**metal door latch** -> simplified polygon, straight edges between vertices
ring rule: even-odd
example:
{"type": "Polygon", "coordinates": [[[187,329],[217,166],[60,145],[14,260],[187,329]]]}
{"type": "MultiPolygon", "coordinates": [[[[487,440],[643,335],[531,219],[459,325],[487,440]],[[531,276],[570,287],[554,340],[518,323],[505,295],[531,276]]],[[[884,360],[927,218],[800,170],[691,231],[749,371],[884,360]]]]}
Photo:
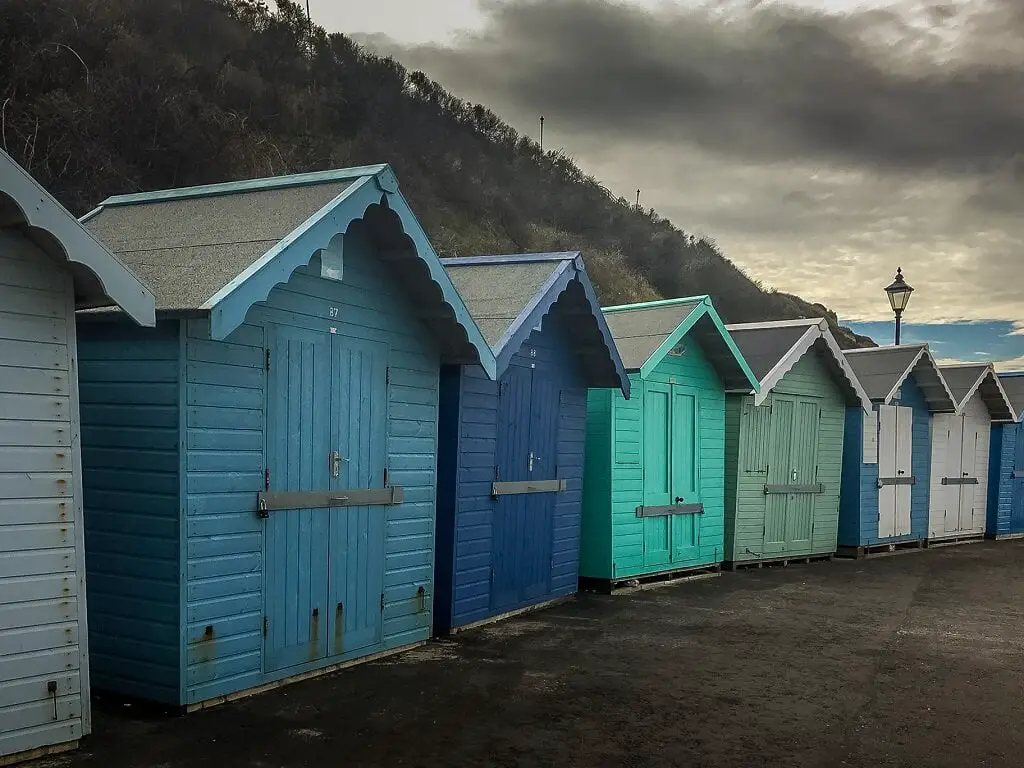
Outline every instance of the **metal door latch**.
{"type": "Polygon", "coordinates": [[[339,451],[335,450],[330,453],[330,473],[332,478],[339,478],[340,474],[341,455],[339,451]]]}
{"type": "Polygon", "coordinates": [[[791,480],[794,484],[796,481],[798,476],[798,472],[795,468],[791,470],[791,480]]]}
{"type": "Polygon", "coordinates": [[[539,462],[543,460],[539,457],[535,456],[534,452],[532,450],[529,454],[528,467],[528,471],[531,472],[534,470],[534,466],[535,462],[539,462]]]}

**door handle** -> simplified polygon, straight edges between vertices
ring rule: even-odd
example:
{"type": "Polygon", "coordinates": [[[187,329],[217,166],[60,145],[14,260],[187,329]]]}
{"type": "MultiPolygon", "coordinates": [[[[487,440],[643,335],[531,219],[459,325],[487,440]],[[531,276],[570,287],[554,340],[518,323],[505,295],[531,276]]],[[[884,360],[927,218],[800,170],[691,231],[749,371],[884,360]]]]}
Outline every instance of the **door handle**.
{"type": "Polygon", "coordinates": [[[674,503],[677,504],[683,503],[685,501],[684,497],[678,496],[674,498],[674,503]]]}
{"type": "Polygon", "coordinates": [[[533,451],[530,451],[528,461],[528,471],[532,472],[534,470],[534,466],[535,462],[540,462],[543,460],[541,458],[535,455],[533,451]]]}
{"type": "Polygon", "coordinates": [[[339,451],[335,450],[330,453],[329,461],[330,463],[330,473],[332,478],[338,478],[340,474],[340,470],[341,456],[339,451]]]}
{"type": "Polygon", "coordinates": [[[904,475],[905,473],[905,471],[903,470],[898,470],[898,475],[904,475]]]}

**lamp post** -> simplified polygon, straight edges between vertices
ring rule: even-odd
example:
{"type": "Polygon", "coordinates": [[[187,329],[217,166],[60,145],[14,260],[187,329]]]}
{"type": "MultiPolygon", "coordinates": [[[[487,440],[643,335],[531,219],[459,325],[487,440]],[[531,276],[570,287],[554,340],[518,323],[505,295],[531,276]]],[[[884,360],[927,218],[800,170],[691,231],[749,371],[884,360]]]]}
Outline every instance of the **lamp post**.
{"type": "Polygon", "coordinates": [[[892,309],[895,315],[895,345],[900,345],[901,317],[903,312],[908,304],[910,296],[914,289],[910,285],[905,282],[901,268],[898,268],[894,281],[890,285],[885,288],[892,309]]]}

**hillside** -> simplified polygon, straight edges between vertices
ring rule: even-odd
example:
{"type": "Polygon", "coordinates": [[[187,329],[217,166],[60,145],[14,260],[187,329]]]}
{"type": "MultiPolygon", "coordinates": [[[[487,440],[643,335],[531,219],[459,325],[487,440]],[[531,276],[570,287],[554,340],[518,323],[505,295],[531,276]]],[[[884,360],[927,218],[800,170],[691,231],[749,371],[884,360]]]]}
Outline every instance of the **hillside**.
{"type": "MultiPolygon", "coordinates": [[[[394,61],[369,54],[347,38],[310,25],[299,5],[281,0],[275,13],[259,0],[0,0],[0,143],[71,210],[80,215],[111,194],[381,162],[392,164],[407,196],[441,255],[581,249],[604,304],[704,293],[711,294],[724,317],[733,322],[827,315],[827,310],[788,294],[765,290],[723,256],[714,243],[690,235],[649,209],[640,209],[610,193],[563,154],[542,151],[483,106],[462,101],[419,72],[410,73],[394,61]]],[[[871,342],[844,329],[838,334],[844,347],[871,342]]]]}

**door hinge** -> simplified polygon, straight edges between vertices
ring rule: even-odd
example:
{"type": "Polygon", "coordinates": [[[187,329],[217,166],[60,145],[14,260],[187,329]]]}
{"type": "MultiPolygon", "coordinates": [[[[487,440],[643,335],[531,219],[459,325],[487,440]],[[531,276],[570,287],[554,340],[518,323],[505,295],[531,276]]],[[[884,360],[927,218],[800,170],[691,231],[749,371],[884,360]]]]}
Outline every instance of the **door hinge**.
{"type": "Polygon", "coordinates": [[[382,614],[384,612],[385,602],[385,596],[383,592],[380,595],[380,610],[382,614]]]}
{"type": "Polygon", "coordinates": [[[495,464],[494,471],[494,478],[495,482],[500,480],[499,471],[499,466],[495,464]]]}
{"type": "Polygon", "coordinates": [[[388,365],[385,370],[385,374],[386,384],[390,384],[390,368],[388,365]]]}
{"type": "Polygon", "coordinates": [[[270,488],[270,480],[271,476],[269,468],[265,468],[264,477],[264,490],[269,492],[270,488]]]}
{"type": "Polygon", "coordinates": [[[264,615],[262,623],[262,633],[265,638],[268,633],[268,617],[264,615]]]}
{"type": "Polygon", "coordinates": [[[268,373],[271,369],[271,351],[269,348],[265,350],[265,369],[268,373]]]}
{"type": "Polygon", "coordinates": [[[384,487],[387,487],[389,478],[388,477],[388,468],[386,465],[383,469],[383,483],[384,487]]]}

